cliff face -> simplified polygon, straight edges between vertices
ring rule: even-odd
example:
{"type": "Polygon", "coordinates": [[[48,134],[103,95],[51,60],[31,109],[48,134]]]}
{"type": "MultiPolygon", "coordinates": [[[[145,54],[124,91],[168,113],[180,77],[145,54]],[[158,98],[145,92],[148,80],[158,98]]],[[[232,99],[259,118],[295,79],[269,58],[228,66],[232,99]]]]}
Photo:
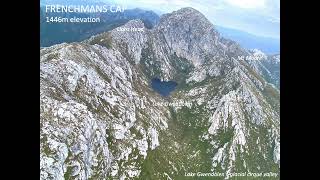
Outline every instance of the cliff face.
{"type": "Polygon", "coordinates": [[[236,43],[221,37],[212,24],[199,12],[191,8],[184,8],[162,16],[159,23],[152,29],[145,28],[142,20],[131,20],[121,28],[144,28],[144,31],[118,31],[117,29],[94,36],[80,43],[62,44],[40,49],[40,86],[41,160],[41,179],[97,179],[120,178],[160,179],[184,177],[187,172],[221,172],[226,174],[222,178],[229,179],[232,172],[280,172],[280,150],[279,91],[266,81],[256,65],[238,57],[243,56],[254,56],[254,53],[243,49],[236,43]],[[150,88],[150,80],[155,77],[178,82],[178,89],[168,98],[163,98],[150,88]],[[186,105],[178,106],[173,104],[182,100],[186,105]]]}

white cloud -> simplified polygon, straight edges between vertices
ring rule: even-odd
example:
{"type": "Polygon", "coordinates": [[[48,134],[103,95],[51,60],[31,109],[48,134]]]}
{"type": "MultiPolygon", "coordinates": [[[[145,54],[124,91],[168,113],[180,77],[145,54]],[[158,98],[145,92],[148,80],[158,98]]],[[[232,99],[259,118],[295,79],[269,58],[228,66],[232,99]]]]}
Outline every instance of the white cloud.
{"type": "Polygon", "coordinates": [[[271,17],[267,20],[270,22],[275,23],[280,23],[280,18],[276,17],[271,17]]]}
{"type": "Polygon", "coordinates": [[[249,9],[264,8],[266,4],[266,1],[264,0],[227,0],[225,1],[231,5],[241,8],[249,9]]]}

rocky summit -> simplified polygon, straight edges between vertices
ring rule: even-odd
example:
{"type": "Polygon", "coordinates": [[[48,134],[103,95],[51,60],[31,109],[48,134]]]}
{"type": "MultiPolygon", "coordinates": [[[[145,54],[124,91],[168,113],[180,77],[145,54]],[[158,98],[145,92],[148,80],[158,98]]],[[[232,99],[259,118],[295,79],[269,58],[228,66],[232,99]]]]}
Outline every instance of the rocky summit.
{"type": "Polygon", "coordinates": [[[273,174],[272,179],[279,179],[280,169],[280,109],[279,71],[280,55],[268,56],[257,50],[249,51],[232,41],[221,37],[212,24],[197,10],[190,8],[184,8],[162,16],[158,24],[151,29],[145,28],[142,20],[132,20],[121,27],[121,31],[117,28],[94,36],[81,42],[64,43],[40,49],[40,142],[40,179],[77,179],[81,180],[130,179],[249,179],[248,174],[261,173],[273,174]],[[173,81],[177,83],[176,89],[169,96],[164,97],[152,89],[150,81],[155,78],[164,81],[173,81]],[[234,176],[242,173],[248,176],[234,176]],[[130,31],[134,28],[140,31],[130,31]]]}

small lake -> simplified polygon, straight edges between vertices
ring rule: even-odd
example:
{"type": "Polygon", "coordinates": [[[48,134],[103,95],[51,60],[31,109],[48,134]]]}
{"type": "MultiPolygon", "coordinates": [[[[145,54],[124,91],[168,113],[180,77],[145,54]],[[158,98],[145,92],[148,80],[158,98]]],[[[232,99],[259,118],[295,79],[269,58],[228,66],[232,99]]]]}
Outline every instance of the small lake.
{"type": "Polygon", "coordinates": [[[158,93],[163,96],[169,96],[172,91],[174,91],[177,85],[178,84],[174,81],[161,81],[161,80],[157,78],[153,78],[151,81],[151,85],[152,89],[156,91],[158,93]]]}

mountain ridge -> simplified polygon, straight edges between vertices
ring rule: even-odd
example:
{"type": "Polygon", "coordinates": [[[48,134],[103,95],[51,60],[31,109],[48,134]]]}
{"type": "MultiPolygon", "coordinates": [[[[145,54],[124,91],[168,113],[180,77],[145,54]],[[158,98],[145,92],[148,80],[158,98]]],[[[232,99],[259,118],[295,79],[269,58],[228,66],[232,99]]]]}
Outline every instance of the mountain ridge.
{"type": "MultiPolygon", "coordinates": [[[[211,23],[205,24],[206,20],[195,9],[186,8],[171,14],[164,15],[156,27],[140,32],[127,32],[112,30],[92,37],[80,43],[60,44],[40,49],[40,81],[41,165],[41,179],[104,179],[108,178],[131,179],[144,179],[185,178],[186,172],[221,172],[225,175],[220,179],[231,179],[231,172],[280,172],[280,123],[279,100],[280,92],[270,85],[249,61],[237,57],[255,55],[241,48],[238,44],[223,38],[215,31],[211,23]],[[173,80],[179,83],[180,87],[170,95],[169,99],[163,98],[151,89],[150,80],[155,77],[165,80],[173,80]],[[191,102],[183,106],[154,105],[182,101],[191,102]]],[[[142,20],[130,20],[124,27],[144,27],[142,20]]]]}
{"type": "Polygon", "coordinates": [[[82,41],[90,37],[113,29],[122,25],[126,23],[130,20],[139,18],[145,22],[147,28],[152,28],[157,22],[159,18],[157,14],[152,11],[148,11],[137,8],[133,9],[128,9],[123,12],[113,13],[95,13],[91,14],[79,13],[69,13],[59,14],[60,18],[71,17],[100,17],[101,23],[78,24],[66,23],[54,23],[46,22],[46,17],[53,17],[57,16],[56,13],[45,13],[44,7],[40,6],[40,46],[50,46],[58,43],[67,42],[77,42],[82,41]]]}

